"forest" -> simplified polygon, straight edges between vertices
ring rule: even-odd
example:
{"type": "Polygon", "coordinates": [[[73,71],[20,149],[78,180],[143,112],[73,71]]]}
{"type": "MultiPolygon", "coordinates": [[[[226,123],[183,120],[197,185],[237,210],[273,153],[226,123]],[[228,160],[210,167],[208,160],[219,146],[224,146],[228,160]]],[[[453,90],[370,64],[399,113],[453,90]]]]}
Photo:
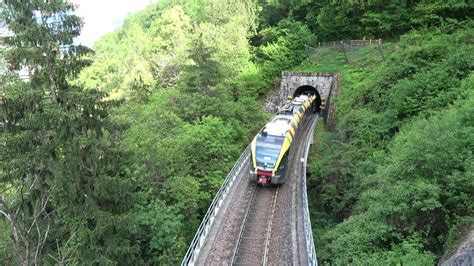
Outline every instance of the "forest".
{"type": "Polygon", "coordinates": [[[465,0],[163,0],[129,15],[119,29],[102,37],[91,48],[75,44],[73,39],[80,34],[84,22],[73,13],[76,7],[66,0],[42,1],[7,0],[0,3],[0,27],[9,30],[0,37],[0,147],[0,261],[7,265],[53,264],[108,265],[174,265],[180,263],[206,210],[228,171],[255,134],[273,115],[262,110],[267,97],[279,87],[282,70],[340,73],[340,93],[332,103],[336,106],[336,125],[330,132],[318,126],[310,155],[308,187],[312,225],[319,261],[322,265],[432,265],[445,259],[474,225],[474,21],[474,1],[465,0]],[[351,52],[347,61],[341,53],[324,47],[309,53],[307,47],[317,47],[319,42],[360,39],[384,39],[382,57],[374,46],[351,52]]]}

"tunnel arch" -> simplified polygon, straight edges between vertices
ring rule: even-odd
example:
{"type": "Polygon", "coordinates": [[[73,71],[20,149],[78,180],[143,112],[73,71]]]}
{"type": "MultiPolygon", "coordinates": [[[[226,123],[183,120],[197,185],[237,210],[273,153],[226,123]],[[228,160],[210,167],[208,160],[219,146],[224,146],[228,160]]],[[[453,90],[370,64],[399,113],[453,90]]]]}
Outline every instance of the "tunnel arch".
{"type": "Polygon", "coordinates": [[[321,96],[319,92],[315,87],[307,85],[304,85],[299,87],[294,91],[293,96],[294,97],[296,97],[303,94],[312,94],[316,95],[316,99],[314,103],[315,104],[318,111],[320,110],[321,102],[321,96]]]}

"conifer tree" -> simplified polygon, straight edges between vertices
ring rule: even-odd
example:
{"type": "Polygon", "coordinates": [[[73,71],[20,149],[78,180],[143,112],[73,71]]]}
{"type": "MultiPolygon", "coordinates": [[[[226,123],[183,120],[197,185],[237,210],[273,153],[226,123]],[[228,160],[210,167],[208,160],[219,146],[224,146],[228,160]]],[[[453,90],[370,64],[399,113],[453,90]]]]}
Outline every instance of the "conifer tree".
{"type": "Polygon", "coordinates": [[[193,92],[199,92],[209,96],[211,87],[215,86],[222,77],[221,65],[213,57],[216,51],[216,48],[209,46],[204,42],[202,34],[198,34],[191,42],[191,48],[189,52],[189,59],[194,63],[185,67],[185,74],[183,80],[188,89],[193,92]]]}
{"type": "Polygon", "coordinates": [[[131,254],[125,247],[129,242],[117,239],[116,231],[121,230],[118,217],[129,209],[127,193],[129,184],[122,177],[120,169],[121,153],[114,148],[118,134],[117,128],[106,119],[112,102],[104,100],[105,94],[95,89],[85,89],[70,82],[88,62],[84,58],[91,50],[85,47],[73,45],[73,39],[79,35],[83,23],[81,19],[73,14],[75,6],[64,0],[7,0],[0,4],[1,19],[10,31],[2,40],[8,72],[4,73],[0,103],[0,146],[0,212],[10,225],[13,250],[18,260],[9,263],[26,265],[35,264],[66,263],[76,259],[78,263],[114,261],[120,260],[121,251],[131,254]],[[113,251],[107,240],[123,247],[113,251]]]}

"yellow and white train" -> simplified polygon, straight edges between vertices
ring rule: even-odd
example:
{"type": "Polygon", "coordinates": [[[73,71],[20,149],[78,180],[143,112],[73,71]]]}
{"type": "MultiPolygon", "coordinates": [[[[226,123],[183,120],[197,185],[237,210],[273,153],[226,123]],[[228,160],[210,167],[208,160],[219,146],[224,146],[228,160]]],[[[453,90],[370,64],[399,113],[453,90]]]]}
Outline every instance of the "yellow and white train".
{"type": "Polygon", "coordinates": [[[302,123],[309,113],[314,113],[320,109],[316,104],[316,95],[300,95],[292,100],[279,110],[276,116],[256,135],[251,144],[251,154],[250,173],[249,177],[252,182],[256,182],[262,185],[269,184],[281,184],[285,182],[288,159],[291,145],[302,123]]]}

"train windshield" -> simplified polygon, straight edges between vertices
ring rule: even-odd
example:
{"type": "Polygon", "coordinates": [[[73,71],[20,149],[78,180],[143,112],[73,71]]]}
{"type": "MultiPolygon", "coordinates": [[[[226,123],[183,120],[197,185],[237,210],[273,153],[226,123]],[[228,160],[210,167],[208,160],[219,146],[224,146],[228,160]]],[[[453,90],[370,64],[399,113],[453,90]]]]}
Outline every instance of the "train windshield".
{"type": "Polygon", "coordinates": [[[268,135],[264,137],[259,135],[256,142],[256,163],[258,167],[270,168],[274,168],[284,140],[284,137],[280,136],[276,136],[268,135]]]}

